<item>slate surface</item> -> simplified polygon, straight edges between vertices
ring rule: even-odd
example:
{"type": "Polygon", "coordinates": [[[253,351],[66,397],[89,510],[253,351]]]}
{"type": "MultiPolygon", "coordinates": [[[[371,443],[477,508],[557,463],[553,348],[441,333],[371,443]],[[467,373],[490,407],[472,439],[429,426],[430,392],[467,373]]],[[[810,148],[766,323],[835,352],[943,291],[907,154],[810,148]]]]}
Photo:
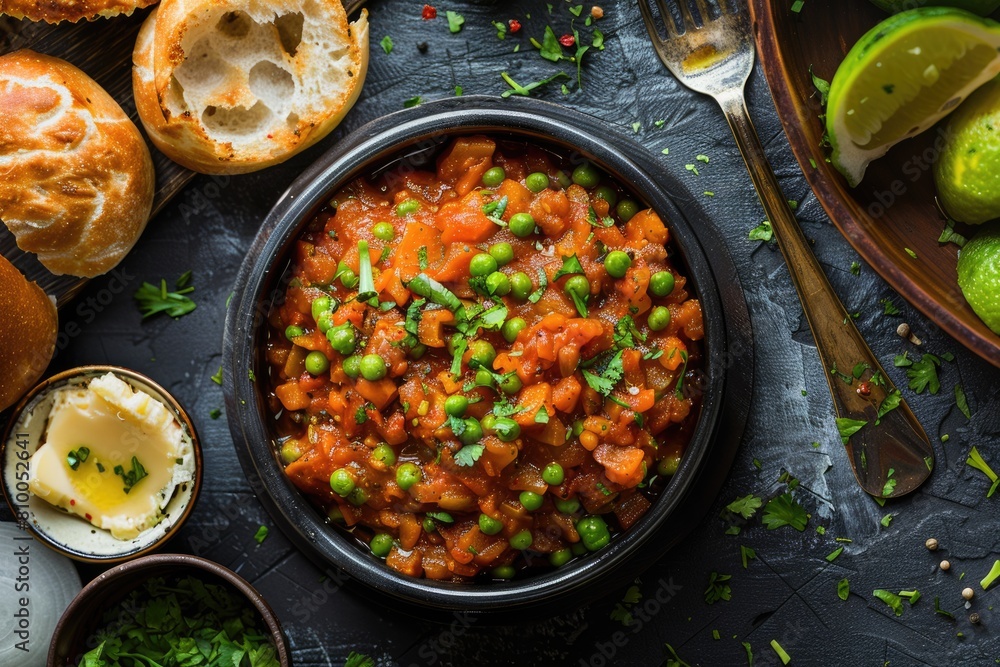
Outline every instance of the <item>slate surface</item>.
{"type": "Polygon", "coordinates": [[[302,156],[263,173],[231,178],[197,177],[151,224],[135,250],[112,275],[96,279],[63,313],[62,336],[52,371],[87,363],[117,363],[148,374],[166,386],[190,410],[205,447],[206,479],[197,510],[171,548],[202,555],[233,568],[253,583],[277,610],[291,641],[297,666],[341,665],[351,650],[373,655],[379,665],[662,665],[670,656],[667,643],[690,665],[746,665],[743,641],[752,645],[755,666],[780,664],[769,642],[775,638],[798,665],[988,665],[1000,660],[1000,614],[991,611],[1000,593],[980,591],[978,584],[1000,552],[1000,517],[986,477],[963,463],[972,444],[1000,471],[1000,373],[940,332],[894,294],[865,264],[855,276],[850,269],[858,257],[827,219],[794,163],[761,75],[755,72],[748,91],[750,109],[787,197],[799,201],[798,217],[842,299],[935,443],[938,468],[919,494],[879,507],[857,487],[836,433],[825,378],[786,270],[775,248],[746,238],[763,217],[734,143],[714,103],[679,87],[654,56],[634,2],[604,1],[606,49],[585,55],[582,91],[545,86],[535,96],[572,106],[627,130],[640,122],[635,137],[688,187],[675,194],[679,207],[705,214],[722,232],[741,272],[755,331],[757,383],[750,422],[728,481],[705,521],[687,540],[639,578],[640,602],[632,606],[632,625],[611,619],[626,590],[557,616],[493,628],[458,614],[449,624],[415,620],[373,604],[364,593],[336,589],[275,529],[259,547],[252,538],[258,526],[273,524],[247,488],[224,418],[211,420],[209,411],[222,406],[221,389],[209,379],[218,367],[226,298],[238,267],[264,213],[298,173],[341,135],[417,96],[432,100],[450,95],[459,84],[466,93],[498,94],[506,89],[501,70],[523,84],[574,66],[542,60],[527,41],[550,23],[560,35],[571,27],[568,3],[514,2],[465,1],[438,5],[439,19],[422,22],[418,1],[371,2],[372,64],[362,97],[337,133],[302,156]],[[728,523],[717,518],[726,503],[749,492],[768,498],[784,491],[783,470],[802,480],[796,496],[813,515],[804,533],[787,527],[769,531],[755,517],[735,536],[725,534],[728,523]],[[158,317],[143,323],[130,295],[142,281],[175,277],[193,268],[198,309],[178,321],[158,317]],[[915,396],[892,357],[905,351],[954,352],[955,360],[942,364],[940,394],[915,396]],[[919,590],[924,598],[898,616],[870,594],[875,588],[919,590]],[[710,572],[731,574],[732,599],[708,605],[703,598],[710,572]],[[971,626],[959,592],[968,584],[978,589],[972,610],[981,613],[983,624],[971,626]],[[525,29],[500,41],[491,20],[521,19],[525,29]],[[904,320],[925,341],[919,350],[894,334],[904,320]],[[461,33],[449,34],[443,11],[460,11],[467,21],[461,33]],[[973,417],[966,420],[954,403],[956,383],[968,394],[973,417]],[[837,581],[848,578],[852,592],[846,603],[837,598],[837,581]],[[890,298],[901,311],[895,318],[883,315],[880,299],[890,298]],[[753,547],[758,557],[742,568],[739,546],[753,547]],[[931,555],[922,545],[930,535],[939,538],[943,550],[931,555]],[[396,48],[387,56],[377,43],[390,34],[396,48]],[[936,596],[955,622],[932,612],[936,596]],[[952,560],[950,573],[935,568],[940,557],[952,560]],[[825,557],[842,545],[844,551],[832,564],[825,557]],[[685,170],[685,164],[698,164],[700,176],[685,170]],[[885,514],[894,516],[888,528],[879,523],[885,514]]]}

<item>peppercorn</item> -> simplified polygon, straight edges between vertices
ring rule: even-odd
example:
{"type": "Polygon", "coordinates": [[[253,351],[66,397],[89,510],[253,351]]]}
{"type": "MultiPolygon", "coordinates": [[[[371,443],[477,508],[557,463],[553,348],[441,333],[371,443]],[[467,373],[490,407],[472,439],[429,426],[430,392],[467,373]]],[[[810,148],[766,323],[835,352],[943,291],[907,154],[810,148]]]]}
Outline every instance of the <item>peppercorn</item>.
{"type": "Polygon", "coordinates": [[[979,624],[981,621],[981,615],[977,612],[972,612],[969,616],[969,621],[973,624],[979,624]]]}
{"type": "Polygon", "coordinates": [[[942,571],[946,571],[950,569],[951,565],[949,561],[947,560],[942,560],[939,565],[939,566],[942,571]]]}
{"type": "Polygon", "coordinates": [[[966,601],[970,600],[975,596],[975,591],[970,587],[963,589],[962,596],[966,601]]]}
{"type": "Polygon", "coordinates": [[[937,539],[932,537],[927,539],[925,543],[926,548],[931,551],[937,551],[939,544],[937,539]]]}

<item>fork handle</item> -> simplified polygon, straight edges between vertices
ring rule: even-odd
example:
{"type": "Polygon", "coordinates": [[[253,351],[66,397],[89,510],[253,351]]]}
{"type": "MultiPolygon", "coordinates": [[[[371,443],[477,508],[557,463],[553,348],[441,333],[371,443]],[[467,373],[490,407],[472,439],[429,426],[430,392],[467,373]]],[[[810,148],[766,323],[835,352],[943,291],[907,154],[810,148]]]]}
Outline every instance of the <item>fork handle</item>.
{"type": "Polygon", "coordinates": [[[716,97],[734,135],[790,273],[815,341],[838,416],[868,423],[845,442],[859,485],[875,497],[899,496],[915,489],[929,476],[933,463],[933,450],[923,429],[905,402],[901,400],[897,408],[880,417],[879,408],[888,395],[898,393],[832,288],[778,184],[748,113],[743,92],[738,89],[716,97]]]}

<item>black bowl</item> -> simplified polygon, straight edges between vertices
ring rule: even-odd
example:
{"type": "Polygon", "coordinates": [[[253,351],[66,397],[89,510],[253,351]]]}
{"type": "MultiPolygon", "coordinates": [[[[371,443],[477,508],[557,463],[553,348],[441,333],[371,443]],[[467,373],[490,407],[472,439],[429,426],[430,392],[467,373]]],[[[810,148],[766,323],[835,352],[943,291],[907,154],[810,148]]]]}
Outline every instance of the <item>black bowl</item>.
{"type": "MultiPolygon", "coordinates": [[[[736,367],[746,375],[747,345],[734,355],[717,281],[695,229],[677,209],[639,145],[612,130],[605,122],[559,106],[534,100],[466,97],[427,104],[383,117],[359,129],[318,160],[295,181],[266,217],[237,279],[226,322],[223,356],[227,415],[242,467],[258,496],[291,539],[338,581],[352,578],[374,588],[393,599],[435,609],[478,612],[509,611],[557,598],[580,600],[600,593],[594,581],[636,576],[639,567],[648,566],[674,542],[672,531],[659,530],[689,492],[705,466],[718,467],[719,461],[707,456],[719,430],[727,378],[736,367]],[[286,477],[270,432],[264,393],[267,368],[262,356],[267,314],[273,301],[282,295],[292,245],[312,216],[341,185],[399,159],[422,166],[435,149],[452,136],[486,132],[555,147],[576,162],[590,160],[660,213],[667,223],[684,270],[702,306],[705,328],[700,417],[680,468],[644,517],[607,547],[551,572],[490,584],[441,582],[405,576],[387,567],[356,540],[327,523],[324,516],[286,477]]],[[[729,257],[717,242],[712,255],[725,265],[725,290],[740,292],[729,257]]],[[[733,306],[740,316],[741,337],[748,335],[744,304],[741,294],[733,306]]],[[[731,450],[714,473],[720,483],[732,458],[731,450]]],[[[737,421],[741,433],[743,418],[726,419],[728,429],[737,421]]],[[[748,384],[744,380],[739,393],[748,394],[748,384]]],[[[727,314],[735,300],[726,299],[727,314]]]]}

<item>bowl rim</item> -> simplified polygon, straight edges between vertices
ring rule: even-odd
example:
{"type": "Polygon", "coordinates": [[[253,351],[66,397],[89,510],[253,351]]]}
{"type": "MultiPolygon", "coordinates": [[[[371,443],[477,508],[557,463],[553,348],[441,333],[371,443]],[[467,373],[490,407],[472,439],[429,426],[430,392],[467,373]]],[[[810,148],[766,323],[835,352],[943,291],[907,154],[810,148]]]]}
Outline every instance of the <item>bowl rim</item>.
{"type": "MultiPolygon", "coordinates": [[[[145,570],[153,570],[169,566],[178,568],[189,567],[216,576],[237,590],[255,609],[264,623],[277,651],[280,664],[287,667],[291,664],[288,644],[280,620],[262,594],[238,574],[226,567],[213,561],[192,554],[149,554],[117,565],[100,574],[85,585],[62,614],[55,627],[47,655],[47,664],[51,667],[61,664],[59,660],[57,641],[69,622],[97,593],[145,570]]],[[[149,578],[152,574],[136,581],[135,585],[122,590],[122,596],[133,590],[149,578]]]]}
{"type": "MultiPolygon", "coordinates": [[[[240,462],[251,485],[278,525],[308,555],[343,569],[350,577],[398,600],[445,609],[490,612],[499,607],[524,607],[579,588],[633,556],[678,505],[698,472],[719,423],[727,360],[725,322],[715,277],[696,232],[658,180],[628,154],[645,150],[601,120],[561,106],[532,99],[501,100],[484,96],[471,96],[434,102],[386,115],[358,129],[305,170],[286,191],[265,218],[237,278],[227,316],[223,347],[224,387],[229,425],[240,462]],[[480,133],[516,135],[521,140],[533,138],[572,149],[574,157],[591,160],[654,206],[669,222],[673,246],[679,250],[706,317],[703,369],[705,380],[700,416],[679,471],[640,521],[594,556],[548,573],[509,582],[492,582],[487,586],[414,578],[395,572],[318,519],[316,509],[285,477],[263,423],[260,391],[250,374],[259,356],[254,348],[255,332],[263,325],[271,298],[283,288],[264,294],[285,272],[289,247],[326,196],[353,178],[371,170],[407,148],[433,137],[480,133]]],[[[326,573],[340,583],[345,578],[331,566],[326,573]]]]}
{"type": "MultiPolygon", "coordinates": [[[[97,556],[73,549],[55,540],[45,532],[38,529],[32,521],[18,521],[19,525],[23,524],[40,543],[60,554],[79,562],[95,564],[114,564],[144,556],[164,545],[177,534],[192,513],[200,493],[203,477],[203,454],[198,434],[188,413],[172,394],[155,381],[142,373],[119,366],[98,364],[79,366],[62,371],[42,380],[20,399],[11,411],[0,441],[0,471],[5,470],[8,456],[7,446],[23,411],[37,396],[59,384],[77,377],[90,375],[95,377],[108,372],[138,381],[155,391],[173,413],[190,437],[194,459],[194,469],[191,485],[191,496],[180,515],[160,538],[140,549],[104,556],[97,556]]],[[[6,475],[0,474],[0,486],[3,490],[4,500],[16,519],[22,511],[7,485],[6,475]]]]}
{"type": "Polygon", "coordinates": [[[918,287],[899,267],[887,253],[867,235],[850,207],[844,203],[842,177],[831,172],[832,167],[811,168],[810,160],[816,159],[805,148],[813,143],[803,129],[816,119],[809,118],[795,102],[796,95],[788,78],[785,47],[775,29],[774,12],[785,10],[771,0],[749,0],[749,11],[755,25],[761,64],[779,119],[800,169],[828,216],[845,239],[886,282],[924,315],[964,346],[995,366],[1000,367],[1000,335],[989,333],[985,323],[981,330],[971,326],[918,287]]]}

